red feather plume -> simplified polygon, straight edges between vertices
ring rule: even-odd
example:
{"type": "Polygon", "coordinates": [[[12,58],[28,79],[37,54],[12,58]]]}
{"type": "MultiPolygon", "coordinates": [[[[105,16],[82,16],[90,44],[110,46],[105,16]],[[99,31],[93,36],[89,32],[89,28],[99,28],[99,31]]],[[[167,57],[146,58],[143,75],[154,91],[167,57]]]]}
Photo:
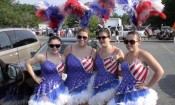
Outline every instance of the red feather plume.
{"type": "Polygon", "coordinates": [[[68,0],[66,3],[64,8],[65,12],[70,13],[74,15],[79,17],[81,20],[82,15],[84,14],[85,10],[77,0],[68,0]]]}
{"type": "Polygon", "coordinates": [[[158,11],[154,11],[154,10],[150,12],[150,15],[153,16],[159,16],[164,19],[166,19],[166,15],[163,13],[158,11]]]}
{"type": "Polygon", "coordinates": [[[47,20],[45,13],[45,10],[38,10],[37,12],[36,10],[36,15],[39,19],[43,21],[47,20]]]}

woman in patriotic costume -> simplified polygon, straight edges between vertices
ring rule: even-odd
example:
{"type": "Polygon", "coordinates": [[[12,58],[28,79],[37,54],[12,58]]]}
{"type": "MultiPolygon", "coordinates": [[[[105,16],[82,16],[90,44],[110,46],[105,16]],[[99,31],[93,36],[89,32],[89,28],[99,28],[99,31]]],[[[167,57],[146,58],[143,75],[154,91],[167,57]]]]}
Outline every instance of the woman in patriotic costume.
{"type": "Polygon", "coordinates": [[[64,82],[61,77],[62,77],[62,73],[63,73],[65,69],[65,65],[64,60],[65,62],[65,57],[59,53],[61,46],[61,40],[59,37],[55,36],[54,36],[50,38],[48,42],[48,47],[49,45],[48,51],[37,55],[30,59],[26,61],[26,66],[27,70],[36,83],[38,83],[38,84],[35,88],[34,92],[29,101],[29,105],[64,105],[67,103],[69,96],[68,91],[69,90],[65,87],[64,82]],[[32,65],[37,63],[40,63],[41,69],[41,76],[43,77],[36,76],[32,68],[32,65]]]}
{"type": "Polygon", "coordinates": [[[108,101],[114,97],[115,93],[116,90],[120,82],[118,77],[119,73],[118,67],[119,69],[119,64],[123,59],[124,55],[122,51],[118,48],[113,46],[110,44],[111,36],[110,30],[106,28],[103,28],[99,30],[97,37],[102,47],[98,50],[97,56],[95,61],[97,74],[96,75],[93,86],[93,95],[89,102],[90,105],[105,105],[108,101]]]}
{"type": "Polygon", "coordinates": [[[64,54],[66,57],[66,63],[67,77],[65,81],[65,84],[68,88],[71,96],[68,102],[68,105],[86,105],[90,97],[91,97],[93,80],[94,76],[93,75],[94,61],[96,53],[96,50],[91,47],[87,45],[88,39],[90,38],[88,29],[80,29],[77,35],[77,42],[76,44],[70,45],[66,48],[64,54]]]}
{"type": "Polygon", "coordinates": [[[156,105],[157,99],[158,99],[157,92],[150,88],[158,82],[161,78],[164,72],[163,68],[161,66],[157,61],[149,52],[139,49],[139,46],[141,42],[138,33],[133,31],[134,32],[129,32],[124,41],[124,43],[129,52],[125,54],[125,61],[121,63],[121,68],[123,76],[122,82],[121,83],[117,90],[115,98],[111,100],[108,104],[109,105],[156,105]],[[148,65],[154,72],[154,74],[150,82],[146,83],[146,78],[148,75],[149,70],[148,65]]]}

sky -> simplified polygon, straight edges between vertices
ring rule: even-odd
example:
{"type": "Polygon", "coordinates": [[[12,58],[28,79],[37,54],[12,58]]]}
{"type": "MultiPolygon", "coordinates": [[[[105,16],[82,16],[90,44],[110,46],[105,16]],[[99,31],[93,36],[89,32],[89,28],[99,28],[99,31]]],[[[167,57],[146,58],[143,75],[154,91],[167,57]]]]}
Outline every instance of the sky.
{"type": "MultiPolygon", "coordinates": [[[[52,5],[63,4],[68,0],[44,0],[46,1],[50,4],[52,5]]],[[[34,4],[39,0],[16,0],[20,2],[19,3],[25,4],[23,3],[28,4],[34,4]]],[[[90,2],[94,1],[92,0],[79,0],[84,3],[85,3],[89,1],[90,2]]]]}
{"type": "MultiPolygon", "coordinates": [[[[63,4],[68,0],[44,0],[46,1],[51,5],[58,5],[63,4]]],[[[33,4],[31,5],[37,4],[35,3],[39,0],[17,0],[15,0],[20,2],[18,3],[25,4],[33,4]]],[[[115,9],[117,14],[120,15],[122,15],[124,12],[118,5],[116,9],[115,9]]],[[[91,2],[94,0],[80,0],[82,3],[91,2]]]]}

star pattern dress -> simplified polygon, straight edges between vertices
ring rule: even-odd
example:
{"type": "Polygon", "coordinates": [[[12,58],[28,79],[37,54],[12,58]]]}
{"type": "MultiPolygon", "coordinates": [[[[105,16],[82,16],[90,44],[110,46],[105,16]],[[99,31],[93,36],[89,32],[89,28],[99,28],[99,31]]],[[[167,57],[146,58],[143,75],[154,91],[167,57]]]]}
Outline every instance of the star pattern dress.
{"type": "MultiPolygon", "coordinates": [[[[28,104],[31,105],[65,105],[63,104],[67,103],[69,96],[68,89],[65,87],[64,82],[61,77],[61,74],[64,70],[65,65],[62,61],[60,64],[56,65],[50,61],[46,59],[40,66],[41,66],[41,74],[43,78],[45,78],[42,83],[37,85],[32,96],[31,96],[29,101],[28,104]]],[[[47,56],[46,57],[47,59],[47,56]]]]}
{"type": "Polygon", "coordinates": [[[120,82],[119,83],[119,78],[117,72],[118,74],[118,66],[119,66],[118,62],[114,57],[114,52],[118,51],[116,50],[118,49],[115,49],[112,54],[108,57],[104,59],[98,54],[95,61],[97,72],[93,86],[93,95],[91,99],[89,100],[89,104],[92,105],[103,105],[107,102],[114,97],[115,93],[116,90],[120,82]]]}
{"type": "Polygon", "coordinates": [[[87,102],[91,96],[92,91],[93,77],[94,79],[93,72],[93,59],[91,55],[92,54],[92,50],[90,56],[86,57],[87,58],[80,59],[73,55],[72,53],[68,54],[66,63],[67,71],[67,77],[65,81],[65,85],[68,87],[70,96],[71,96],[68,102],[68,105],[78,105],[87,102]]]}

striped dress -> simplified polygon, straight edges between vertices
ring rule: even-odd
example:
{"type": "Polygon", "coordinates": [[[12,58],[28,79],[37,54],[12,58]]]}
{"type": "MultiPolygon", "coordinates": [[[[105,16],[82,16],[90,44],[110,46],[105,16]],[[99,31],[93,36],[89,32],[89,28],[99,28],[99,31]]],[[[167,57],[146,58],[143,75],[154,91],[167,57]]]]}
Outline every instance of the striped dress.
{"type": "Polygon", "coordinates": [[[121,65],[122,72],[123,74],[123,78],[121,83],[116,93],[115,98],[111,100],[108,104],[109,105],[156,105],[156,104],[158,97],[156,91],[155,91],[152,89],[144,89],[140,90],[135,86],[136,82],[142,82],[144,83],[148,75],[149,71],[148,66],[145,65],[141,62],[140,62],[138,58],[136,60],[130,63],[129,63],[126,61],[124,61],[121,65]]]}
{"type": "Polygon", "coordinates": [[[115,94],[116,88],[117,88],[119,84],[118,71],[118,61],[115,59],[114,54],[114,53],[119,50],[115,49],[113,53],[108,57],[104,59],[98,54],[95,61],[97,72],[94,82],[93,88],[94,92],[93,90],[93,95],[89,101],[89,105],[102,105],[109,101],[115,94]]]}
{"type": "MultiPolygon", "coordinates": [[[[93,77],[94,79],[93,73],[93,69],[94,65],[93,62],[92,53],[93,49],[92,49],[90,54],[86,57],[82,59],[80,59],[75,56],[71,53],[70,53],[67,57],[66,65],[67,69],[67,77],[65,81],[65,85],[68,87],[69,91],[69,92],[71,96],[68,102],[68,105],[78,105],[83,103],[88,102],[88,101],[91,96],[92,91],[93,77]]],[[[71,48],[71,52],[72,52],[72,46],[71,48]]]]}

